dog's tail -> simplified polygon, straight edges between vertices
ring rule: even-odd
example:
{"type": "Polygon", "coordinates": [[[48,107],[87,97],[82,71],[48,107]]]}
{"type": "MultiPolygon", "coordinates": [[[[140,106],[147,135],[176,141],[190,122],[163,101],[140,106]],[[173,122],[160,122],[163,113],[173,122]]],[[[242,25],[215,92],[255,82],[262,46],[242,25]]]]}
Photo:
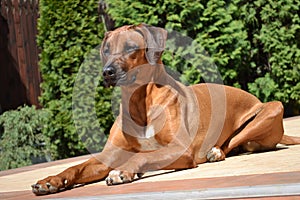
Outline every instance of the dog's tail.
{"type": "Polygon", "coordinates": [[[300,137],[293,136],[283,135],[283,136],[280,142],[279,142],[280,144],[289,145],[296,145],[300,144],[300,137]]]}

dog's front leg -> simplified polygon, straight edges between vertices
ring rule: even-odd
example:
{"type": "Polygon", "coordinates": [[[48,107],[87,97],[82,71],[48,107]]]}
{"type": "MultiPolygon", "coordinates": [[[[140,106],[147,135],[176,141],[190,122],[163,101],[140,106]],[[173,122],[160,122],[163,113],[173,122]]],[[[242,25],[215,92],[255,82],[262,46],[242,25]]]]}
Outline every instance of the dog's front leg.
{"type": "Polygon", "coordinates": [[[148,171],[158,170],[162,169],[167,170],[178,169],[182,169],[193,168],[197,166],[194,160],[193,155],[190,150],[179,146],[175,146],[171,147],[163,147],[163,148],[156,151],[144,153],[137,153],[128,160],[127,162],[116,169],[111,171],[106,179],[107,185],[112,185],[126,183],[130,182],[134,180],[135,174],[142,174],[148,171]]]}
{"type": "Polygon", "coordinates": [[[40,180],[35,184],[32,185],[32,192],[37,195],[42,195],[59,192],[60,190],[71,187],[76,184],[82,184],[100,180],[105,178],[111,169],[104,164],[99,161],[98,159],[94,157],[78,165],[73,166],[56,175],[47,177],[47,178],[40,180]]]}
{"type": "Polygon", "coordinates": [[[113,146],[107,143],[107,144],[103,151],[99,154],[80,164],[71,167],[56,175],[47,177],[47,178],[40,180],[35,184],[32,185],[32,192],[38,195],[43,195],[58,192],[66,188],[69,188],[77,184],[82,184],[89,183],[105,179],[110,171],[117,166],[119,166],[124,163],[124,160],[129,159],[128,155],[124,155],[121,150],[113,146]]]}

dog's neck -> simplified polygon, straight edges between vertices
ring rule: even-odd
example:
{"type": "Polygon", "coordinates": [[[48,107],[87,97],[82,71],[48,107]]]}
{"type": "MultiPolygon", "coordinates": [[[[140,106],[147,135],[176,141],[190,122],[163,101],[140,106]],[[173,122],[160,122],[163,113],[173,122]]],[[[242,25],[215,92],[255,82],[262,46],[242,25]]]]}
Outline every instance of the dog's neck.
{"type": "MultiPolygon", "coordinates": [[[[130,107],[136,107],[139,105],[143,105],[144,104],[140,102],[145,102],[146,104],[146,97],[151,96],[151,92],[156,88],[147,86],[152,85],[166,85],[165,80],[166,82],[166,77],[169,76],[166,72],[163,65],[161,64],[154,66],[147,64],[148,65],[139,66],[138,68],[134,69],[134,72],[130,72],[135,74],[135,81],[132,83],[128,85],[123,85],[121,86],[122,108],[122,115],[128,116],[127,115],[132,111],[129,111],[130,107]]],[[[136,109],[145,109],[140,106],[136,109]]],[[[143,110],[141,111],[145,111],[147,110],[143,110]]],[[[146,112],[142,112],[140,113],[144,113],[146,112]]]]}
{"type": "MultiPolygon", "coordinates": [[[[151,115],[148,111],[156,105],[162,105],[167,103],[169,99],[176,98],[181,91],[182,86],[169,75],[162,64],[159,64],[155,66],[143,66],[137,70],[136,78],[135,82],[129,85],[125,85],[121,86],[121,90],[122,104],[121,108],[120,113],[122,117],[122,129],[131,134],[134,132],[137,134],[144,134],[146,128],[152,123],[156,123],[151,119],[151,115]],[[159,95],[164,98],[157,98],[157,95],[159,95]]],[[[155,112],[164,112],[161,110],[155,110],[155,112]]]]}

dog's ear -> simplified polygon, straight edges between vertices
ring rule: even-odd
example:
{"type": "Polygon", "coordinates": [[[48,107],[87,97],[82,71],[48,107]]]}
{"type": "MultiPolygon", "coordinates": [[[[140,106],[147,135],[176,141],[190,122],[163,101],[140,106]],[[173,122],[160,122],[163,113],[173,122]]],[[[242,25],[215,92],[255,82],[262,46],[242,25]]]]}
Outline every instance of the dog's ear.
{"type": "Polygon", "coordinates": [[[152,65],[155,65],[161,57],[162,54],[165,48],[165,45],[167,37],[167,32],[165,29],[144,24],[139,24],[141,25],[136,26],[136,30],[142,32],[140,33],[144,36],[146,43],[146,58],[148,62],[152,65]]]}

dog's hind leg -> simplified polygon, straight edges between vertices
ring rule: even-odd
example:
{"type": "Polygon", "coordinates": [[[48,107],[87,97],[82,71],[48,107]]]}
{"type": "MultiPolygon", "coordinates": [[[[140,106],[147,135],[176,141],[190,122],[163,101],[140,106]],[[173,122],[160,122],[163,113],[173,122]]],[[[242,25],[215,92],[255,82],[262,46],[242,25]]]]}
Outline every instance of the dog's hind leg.
{"type": "Polygon", "coordinates": [[[262,151],[274,149],[281,140],[284,132],[283,129],[283,107],[281,102],[276,101],[274,102],[270,102],[262,104],[262,108],[257,114],[241,131],[222,146],[222,148],[226,156],[232,149],[241,145],[246,149],[244,150],[253,151],[262,151]]]}

